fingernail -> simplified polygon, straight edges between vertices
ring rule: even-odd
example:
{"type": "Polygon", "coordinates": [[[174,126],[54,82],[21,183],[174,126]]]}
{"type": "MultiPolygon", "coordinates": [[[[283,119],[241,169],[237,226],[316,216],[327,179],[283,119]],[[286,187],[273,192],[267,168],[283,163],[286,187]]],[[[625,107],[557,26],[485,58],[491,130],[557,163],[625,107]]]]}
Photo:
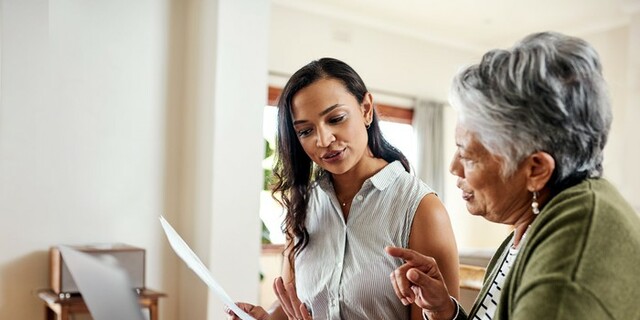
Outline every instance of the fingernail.
{"type": "Polygon", "coordinates": [[[416,286],[412,286],[411,288],[415,295],[418,295],[420,291],[420,289],[416,286]]]}

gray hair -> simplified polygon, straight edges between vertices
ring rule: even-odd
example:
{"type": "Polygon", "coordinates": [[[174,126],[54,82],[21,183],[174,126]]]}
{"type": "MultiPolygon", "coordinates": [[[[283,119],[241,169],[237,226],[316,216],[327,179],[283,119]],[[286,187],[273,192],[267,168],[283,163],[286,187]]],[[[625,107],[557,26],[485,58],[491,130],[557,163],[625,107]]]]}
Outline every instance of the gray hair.
{"type": "Polygon", "coordinates": [[[492,50],[485,54],[480,63],[463,69],[453,80],[450,102],[458,112],[458,122],[468,130],[475,133],[480,142],[493,154],[505,160],[501,174],[506,177],[514,173],[519,163],[530,154],[539,151],[548,152],[556,162],[556,169],[550,182],[552,187],[564,184],[569,180],[578,181],[588,177],[599,177],[602,173],[602,152],[606,143],[612,117],[608,93],[603,79],[599,57],[595,49],[582,39],[550,32],[529,35],[509,50],[492,50]]]}

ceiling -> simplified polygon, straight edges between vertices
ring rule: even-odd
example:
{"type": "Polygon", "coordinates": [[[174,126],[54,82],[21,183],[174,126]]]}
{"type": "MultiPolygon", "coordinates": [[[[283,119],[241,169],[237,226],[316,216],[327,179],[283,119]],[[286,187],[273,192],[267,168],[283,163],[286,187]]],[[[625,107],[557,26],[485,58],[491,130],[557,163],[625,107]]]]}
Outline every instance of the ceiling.
{"type": "Polygon", "coordinates": [[[640,13],[640,0],[271,0],[274,4],[334,18],[354,23],[465,49],[482,52],[492,48],[508,45],[527,34],[537,31],[553,30],[578,36],[583,36],[593,33],[623,26],[629,23],[631,15],[640,13]]]}

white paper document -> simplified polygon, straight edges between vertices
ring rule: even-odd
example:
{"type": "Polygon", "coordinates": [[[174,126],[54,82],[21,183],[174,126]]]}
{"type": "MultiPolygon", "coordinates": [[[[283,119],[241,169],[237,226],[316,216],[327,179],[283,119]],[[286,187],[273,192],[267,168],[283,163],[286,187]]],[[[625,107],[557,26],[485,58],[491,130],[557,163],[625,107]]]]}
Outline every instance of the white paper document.
{"type": "Polygon", "coordinates": [[[208,269],[174,229],[161,215],[160,217],[160,221],[169,242],[171,246],[176,253],[199,278],[208,285],[209,288],[221,299],[223,303],[239,317],[244,320],[255,320],[254,318],[239,308],[224,290],[213,277],[210,273],[208,269]]]}

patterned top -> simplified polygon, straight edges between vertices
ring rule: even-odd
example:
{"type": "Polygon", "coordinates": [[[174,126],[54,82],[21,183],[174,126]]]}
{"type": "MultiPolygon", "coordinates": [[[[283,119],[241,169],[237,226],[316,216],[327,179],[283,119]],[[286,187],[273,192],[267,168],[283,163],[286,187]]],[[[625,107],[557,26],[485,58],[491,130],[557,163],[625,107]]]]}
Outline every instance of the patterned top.
{"type": "Polygon", "coordinates": [[[395,294],[388,275],[402,264],[402,260],[389,256],[384,250],[385,246],[407,247],[412,223],[417,208],[422,198],[433,191],[423,182],[406,172],[400,162],[396,161],[388,165],[366,181],[353,199],[347,221],[345,221],[330,178],[326,176],[315,185],[310,195],[306,225],[310,238],[308,245],[295,259],[295,276],[298,296],[310,310],[315,320],[326,319],[409,319],[410,308],[402,304],[395,294]]]}
{"type": "Polygon", "coordinates": [[[477,313],[473,317],[474,320],[492,320],[497,309],[497,305],[501,294],[504,281],[513,264],[519,250],[510,246],[509,250],[493,280],[487,293],[483,298],[477,313]]]}

